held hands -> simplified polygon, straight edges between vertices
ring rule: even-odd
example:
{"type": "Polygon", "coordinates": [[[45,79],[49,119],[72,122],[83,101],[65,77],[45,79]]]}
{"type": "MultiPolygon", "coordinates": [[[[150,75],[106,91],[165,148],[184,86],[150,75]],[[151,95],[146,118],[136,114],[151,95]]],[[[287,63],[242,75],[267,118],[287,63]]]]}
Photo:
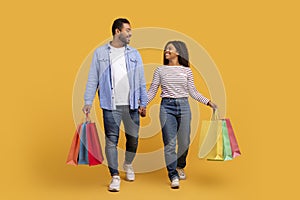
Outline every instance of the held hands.
{"type": "Polygon", "coordinates": [[[139,107],[138,111],[141,116],[141,117],[145,117],[146,115],[146,108],[144,107],[139,107]]]}
{"type": "MultiPolygon", "coordinates": [[[[82,109],[82,110],[85,114],[90,113],[92,106],[93,105],[85,105],[82,109]]],[[[144,107],[139,107],[138,111],[141,116],[141,117],[145,117],[146,115],[146,108],[144,107]]]]}

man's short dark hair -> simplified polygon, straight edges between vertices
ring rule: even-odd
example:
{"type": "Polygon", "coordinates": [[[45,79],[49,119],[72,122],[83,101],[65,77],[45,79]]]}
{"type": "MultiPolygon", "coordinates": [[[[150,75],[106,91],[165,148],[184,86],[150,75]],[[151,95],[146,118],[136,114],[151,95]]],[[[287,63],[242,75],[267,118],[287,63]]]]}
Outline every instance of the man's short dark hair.
{"type": "Polygon", "coordinates": [[[112,35],[115,35],[115,30],[118,29],[121,31],[122,27],[123,29],[123,24],[125,23],[130,24],[130,23],[127,19],[123,18],[119,18],[117,19],[113,22],[112,29],[112,35]]]}

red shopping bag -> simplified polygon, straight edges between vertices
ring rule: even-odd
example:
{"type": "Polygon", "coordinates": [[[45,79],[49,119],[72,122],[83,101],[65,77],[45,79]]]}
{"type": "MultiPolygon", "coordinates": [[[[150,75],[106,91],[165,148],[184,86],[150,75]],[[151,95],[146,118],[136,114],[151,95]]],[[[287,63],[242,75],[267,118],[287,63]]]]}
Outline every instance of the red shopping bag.
{"type": "Polygon", "coordinates": [[[228,132],[228,135],[230,140],[230,144],[232,152],[232,158],[234,158],[240,155],[241,155],[241,153],[238,145],[237,140],[234,133],[231,123],[229,119],[225,119],[226,121],[227,128],[228,132]]]}
{"type": "Polygon", "coordinates": [[[77,128],[73,137],[73,138],[69,152],[67,160],[67,162],[65,163],[73,165],[78,165],[78,158],[80,143],[80,138],[79,136],[82,124],[80,124],[77,128]]]}
{"type": "Polygon", "coordinates": [[[89,166],[91,166],[95,165],[102,164],[103,160],[104,160],[101,147],[99,138],[95,123],[90,122],[86,124],[86,129],[87,143],[89,166]]]}

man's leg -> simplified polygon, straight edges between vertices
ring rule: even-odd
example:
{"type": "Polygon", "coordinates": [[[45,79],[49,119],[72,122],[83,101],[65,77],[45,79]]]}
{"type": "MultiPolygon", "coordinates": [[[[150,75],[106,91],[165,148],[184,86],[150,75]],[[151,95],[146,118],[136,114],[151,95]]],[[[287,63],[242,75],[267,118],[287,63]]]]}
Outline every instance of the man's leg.
{"type": "Polygon", "coordinates": [[[131,110],[130,111],[129,106],[124,106],[123,115],[123,121],[125,130],[126,142],[125,162],[123,167],[126,173],[126,179],[132,182],[135,178],[134,171],[132,165],[132,163],[135,157],[137,149],[138,143],[138,136],[140,121],[138,110],[131,110]]]}
{"type": "Polygon", "coordinates": [[[106,138],[105,139],[105,151],[109,169],[111,176],[118,175],[119,175],[118,166],[118,153],[117,148],[119,136],[119,130],[121,119],[121,114],[120,110],[107,110],[103,109],[103,115],[105,134],[106,138]]]}
{"type": "Polygon", "coordinates": [[[138,134],[139,130],[140,120],[139,114],[137,109],[135,110],[130,110],[128,106],[124,107],[123,117],[124,129],[125,127],[126,144],[125,163],[127,164],[131,164],[135,156],[137,150],[138,142],[138,134]]]}

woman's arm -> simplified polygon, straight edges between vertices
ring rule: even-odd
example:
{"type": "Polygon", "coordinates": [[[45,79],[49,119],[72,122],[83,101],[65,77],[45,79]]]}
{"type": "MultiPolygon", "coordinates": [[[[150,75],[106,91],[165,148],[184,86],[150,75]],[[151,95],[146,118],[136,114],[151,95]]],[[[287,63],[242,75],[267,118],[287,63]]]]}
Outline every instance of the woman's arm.
{"type": "Polygon", "coordinates": [[[161,83],[160,78],[159,68],[157,68],[154,72],[152,82],[150,87],[147,93],[148,99],[147,104],[151,102],[155,96],[161,83]]]}
{"type": "Polygon", "coordinates": [[[199,93],[194,84],[194,81],[192,72],[190,68],[187,68],[187,79],[188,83],[187,83],[190,96],[196,100],[206,105],[209,105],[207,104],[211,101],[209,99],[205,97],[200,93],[199,93]]]}

